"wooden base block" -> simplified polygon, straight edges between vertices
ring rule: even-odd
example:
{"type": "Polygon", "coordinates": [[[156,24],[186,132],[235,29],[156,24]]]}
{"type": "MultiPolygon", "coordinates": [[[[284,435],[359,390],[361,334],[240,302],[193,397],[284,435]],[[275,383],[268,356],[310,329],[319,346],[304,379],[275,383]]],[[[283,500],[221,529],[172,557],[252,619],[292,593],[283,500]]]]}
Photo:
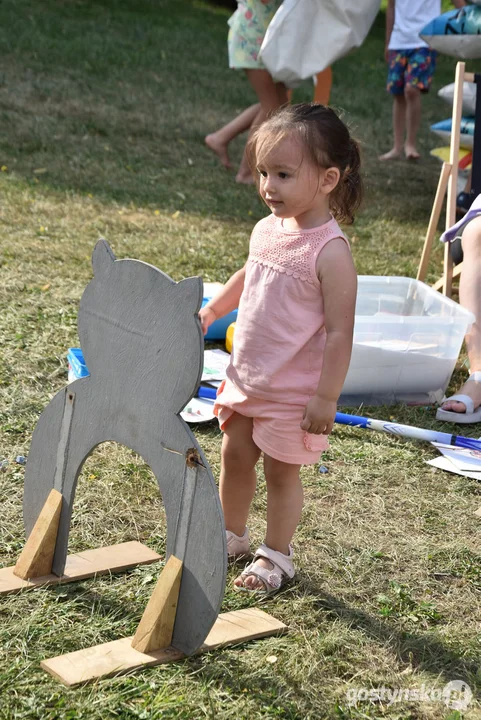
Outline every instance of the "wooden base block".
{"type": "Polygon", "coordinates": [[[13,570],[14,574],[20,578],[26,580],[44,576],[51,573],[57,539],[57,535],[63,499],[59,491],[52,489],[44,505],[20,556],[13,570]]]}
{"type": "Polygon", "coordinates": [[[132,642],[133,647],[138,651],[146,654],[154,650],[169,647],[171,643],[175,621],[183,567],[183,562],[172,554],[164,567],[153,593],[147,605],[132,642]]]}
{"type": "Polygon", "coordinates": [[[159,555],[137,540],[87,551],[68,556],[64,574],[60,577],[52,574],[26,580],[21,579],[13,573],[15,567],[0,568],[0,595],[40,586],[55,584],[63,584],[80,580],[106,573],[117,573],[134,566],[152,563],[161,559],[159,555]]]}
{"type": "MultiPolygon", "coordinates": [[[[59,656],[41,662],[41,667],[67,686],[74,686],[104,677],[126,673],[142,667],[151,666],[180,660],[185,657],[183,653],[171,647],[146,654],[136,651],[132,646],[132,636],[119,640],[59,656]]],[[[288,627],[273,617],[255,607],[242,610],[220,614],[206,640],[197,653],[209,652],[221,646],[230,645],[285,632],[288,627]]]]}

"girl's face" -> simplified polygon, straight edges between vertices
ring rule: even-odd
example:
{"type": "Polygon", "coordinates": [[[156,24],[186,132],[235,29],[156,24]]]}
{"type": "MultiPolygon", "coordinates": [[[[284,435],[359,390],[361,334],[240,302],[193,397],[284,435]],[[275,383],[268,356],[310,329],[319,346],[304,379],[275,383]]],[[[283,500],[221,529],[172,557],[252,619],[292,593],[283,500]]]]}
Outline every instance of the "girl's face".
{"type": "Polygon", "coordinates": [[[259,177],[259,191],[262,198],[275,216],[282,218],[295,218],[301,224],[319,221],[325,222],[329,212],[328,196],[339,180],[339,172],[337,168],[320,169],[308,158],[300,139],[291,136],[281,139],[257,166],[259,177]]]}

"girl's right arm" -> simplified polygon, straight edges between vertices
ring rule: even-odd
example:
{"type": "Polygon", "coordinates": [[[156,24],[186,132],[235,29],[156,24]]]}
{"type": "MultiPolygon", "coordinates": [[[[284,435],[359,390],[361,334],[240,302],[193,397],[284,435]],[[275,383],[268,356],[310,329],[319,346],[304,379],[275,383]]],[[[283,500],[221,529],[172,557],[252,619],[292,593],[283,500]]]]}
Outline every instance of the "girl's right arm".
{"type": "Polygon", "coordinates": [[[219,294],[209,301],[199,312],[199,317],[204,335],[206,334],[209,327],[214,321],[228,314],[238,307],[241,296],[244,288],[245,272],[245,265],[241,270],[237,271],[227,282],[219,294]]]}

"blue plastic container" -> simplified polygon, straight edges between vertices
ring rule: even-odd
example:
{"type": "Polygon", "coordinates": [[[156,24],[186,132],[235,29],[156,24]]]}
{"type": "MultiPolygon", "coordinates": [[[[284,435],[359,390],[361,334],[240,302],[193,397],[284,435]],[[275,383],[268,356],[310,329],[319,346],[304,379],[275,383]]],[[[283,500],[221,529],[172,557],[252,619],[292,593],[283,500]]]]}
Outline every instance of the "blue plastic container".
{"type": "Polygon", "coordinates": [[[90,374],[86,365],[81,348],[69,348],[67,353],[68,367],[68,378],[69,382],[85,377],[89,376],[90,374]]]}

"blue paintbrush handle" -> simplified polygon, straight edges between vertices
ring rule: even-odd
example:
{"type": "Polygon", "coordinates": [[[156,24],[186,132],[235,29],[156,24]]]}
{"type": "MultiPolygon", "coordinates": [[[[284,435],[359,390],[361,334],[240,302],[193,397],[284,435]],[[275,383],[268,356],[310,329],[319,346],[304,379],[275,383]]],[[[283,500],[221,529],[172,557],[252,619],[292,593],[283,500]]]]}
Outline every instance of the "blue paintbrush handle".
{"type": "Polygon", "coordinates": [[[358,427],[379,431],[403,437],[431,442],[435,442],[474,450],[481,451],[481,441],[476,439],[453,435],[448,433],[431,430],[395,423],[341,413],[336,413],[335,421],[338,423],[358,427]]]}

